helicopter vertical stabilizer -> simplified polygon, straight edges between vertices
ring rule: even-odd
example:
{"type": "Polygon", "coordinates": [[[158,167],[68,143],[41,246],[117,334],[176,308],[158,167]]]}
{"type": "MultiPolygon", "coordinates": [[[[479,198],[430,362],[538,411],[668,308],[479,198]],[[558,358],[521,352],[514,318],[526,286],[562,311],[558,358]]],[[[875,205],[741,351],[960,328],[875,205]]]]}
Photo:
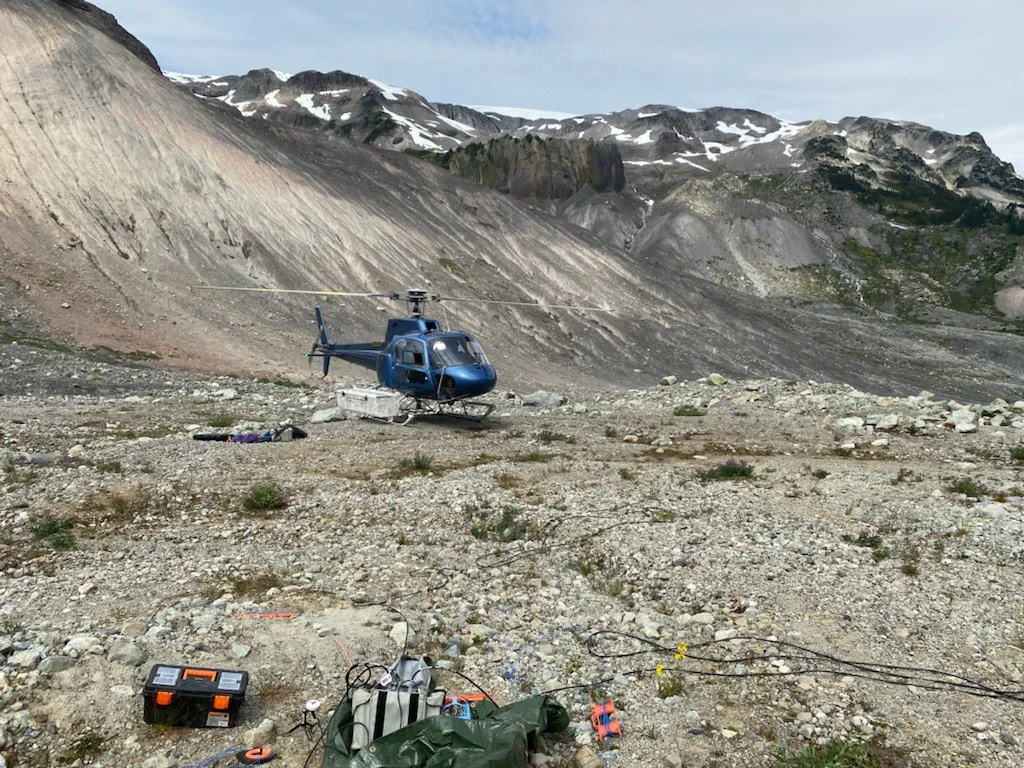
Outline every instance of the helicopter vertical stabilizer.
{"type": "MultiPolygon", "coordinates": [[[[328,348],[330,345],[327,334],[325,322],[320,308],[318,305],[315,309],[315,313],[319,336],[319,344],[322,350],[328,348]]],[[[331,355],[323,355],[322,360],[323,375],[326,377],[329,371],[331,355]]],[[[317,346],[315,343],[313,352],[317,351],[317,346]]]]}

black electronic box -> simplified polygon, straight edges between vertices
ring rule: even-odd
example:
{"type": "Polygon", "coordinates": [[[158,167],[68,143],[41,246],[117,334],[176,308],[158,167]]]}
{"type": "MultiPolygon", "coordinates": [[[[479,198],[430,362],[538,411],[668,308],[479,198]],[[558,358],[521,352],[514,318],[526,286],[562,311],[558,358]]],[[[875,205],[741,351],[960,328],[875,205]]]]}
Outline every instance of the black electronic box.
{"type": "Polygon", "coordinates": [[[244,700],[248,682],[248,672],[156,664],[150,670],[143,690],[144,708],[144,721],[149,724],[196,727],[234,727],[237,723],[239,710],[244,700]]]}

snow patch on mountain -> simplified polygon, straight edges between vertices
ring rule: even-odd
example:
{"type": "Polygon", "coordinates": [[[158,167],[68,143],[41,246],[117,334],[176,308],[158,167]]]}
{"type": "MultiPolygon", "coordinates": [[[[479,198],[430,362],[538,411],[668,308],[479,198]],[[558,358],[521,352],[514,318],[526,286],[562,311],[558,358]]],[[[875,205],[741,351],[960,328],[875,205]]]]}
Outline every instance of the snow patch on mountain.
{"type": "Polygon", "coordinates": [[[476,129],[469,125],[440,114],[438,114],[438,118],[450,126],[470,136],[476,135],[476,129]]]}
{"type": "Polygon", "coordinates": [[[280,88],[267,94],[264,98],[266,104],[271,107],[276,108],[284,108],[286,105],[280,102],[276,97],[280,92],[280,88]]]}
{"type": "Polygon", "coordinates": [[[372,78],[365,78],[371,83],[380,90],[385,98],[389,100],[396,101],[401,97],[409,96],[409,91],[403,88],[396,87],[372,78]]]}
{"type": "Polygon", "coordinates": [[[322,120],[327,121],[331,120],[331,112],[330,105],[314,106],[314,94],[303,94],[295,98],[296,102],[307,111],[322,120]]]}
{"type": "Polygon", "coordinates": [[[179,84],[208,83],[219,79],[222,75],[195,75],[182,73],[166,70],[162,70],[162,74],[168,79],[175,83],[179,84]]]}
{"type": "Polygon", "coordinates": [[[405,127],[408,131],[413,142],[419,147],[423,149],[438,151],[443,151],[443,147],[433,141],[430,136],[437,138],[448,138],[446,137],[440,137],[432,133],[408,118],[393,112],[385,108],[382,108],[383,112],[389,116],[394,122],[405,127]]]}
{"type": "Polygon", "coordinates": [[[292,73],[287,73],[275,70],[272,70],[274,75],[282,82],[286,82],[293,76],[292,73]]]}
{"type": "Polygon", "coordinates": [[[318,95],[333,97],[339,97],[343,95],[349,91],[349,89],[338,89],[336,90],[330,90],[320,91],[318,95]]]}

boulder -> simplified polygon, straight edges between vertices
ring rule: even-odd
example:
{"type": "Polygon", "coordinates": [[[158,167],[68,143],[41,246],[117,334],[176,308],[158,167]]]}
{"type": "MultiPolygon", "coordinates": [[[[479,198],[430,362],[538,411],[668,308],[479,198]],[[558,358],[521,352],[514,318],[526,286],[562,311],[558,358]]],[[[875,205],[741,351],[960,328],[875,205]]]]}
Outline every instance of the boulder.
{"type": "Polygon", "coordinates": [[[568,403],[568,397],[543,390],[539,390],[522,396],[522,404],[525,406],[543,408],[554,408],[568,403]]]}

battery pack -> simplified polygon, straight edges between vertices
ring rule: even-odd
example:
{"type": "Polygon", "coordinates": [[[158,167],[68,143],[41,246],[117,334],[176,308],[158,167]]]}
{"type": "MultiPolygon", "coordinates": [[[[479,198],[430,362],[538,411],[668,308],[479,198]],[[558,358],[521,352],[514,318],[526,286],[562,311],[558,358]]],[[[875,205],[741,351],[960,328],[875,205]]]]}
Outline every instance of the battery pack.
{"type": "Polygon", "coordinates": [[[143,691],[144,711],[144,722],[157,725],[196,727],[234,727],[237,723],[239,710],[244,700],[248,682],[248,673],[243,671],[213,669],[157,664],[150,669],[143,691]]]}

